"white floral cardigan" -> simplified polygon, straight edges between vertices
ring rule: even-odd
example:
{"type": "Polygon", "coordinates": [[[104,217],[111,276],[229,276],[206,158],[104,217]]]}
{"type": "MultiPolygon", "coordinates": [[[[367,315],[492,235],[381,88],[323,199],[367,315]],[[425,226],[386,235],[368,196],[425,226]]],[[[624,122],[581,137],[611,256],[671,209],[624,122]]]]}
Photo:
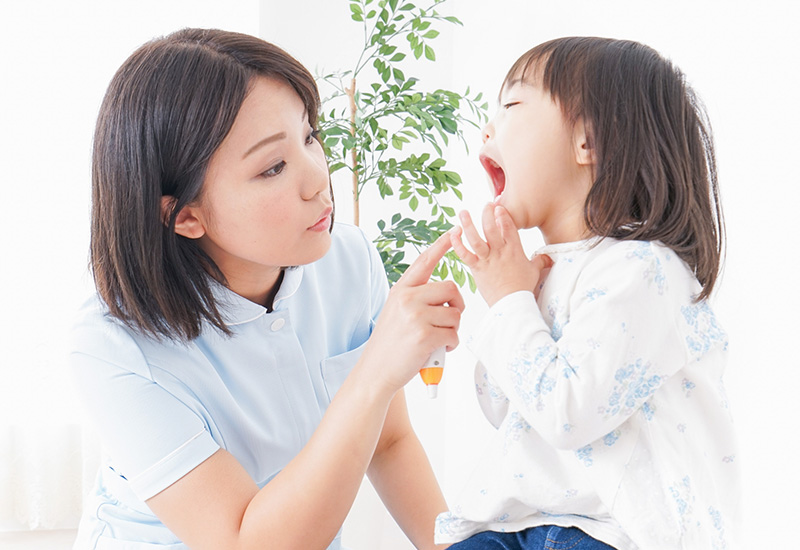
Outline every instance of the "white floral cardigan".
{"type": "Polygon", "coordinates": [[[476,390],[485,415],[499,431],[452,508],[437,519],[436,538],[439,543],[462,540],[479,531],[516,531],[539,525],[574,526],[620,550],[693,549],[728,549],[738,520],[739,484],[735,438],[722,381],[728,340],[707,303],[693,301],[700,288],[689,268],[674,252],[659,243],[605,239],[547,246],[536,253],[548,254],[555,262],[540,288],[538,301],[531,292],[517,292],[499,300],[467,343],[477,357],[476,390]]]}

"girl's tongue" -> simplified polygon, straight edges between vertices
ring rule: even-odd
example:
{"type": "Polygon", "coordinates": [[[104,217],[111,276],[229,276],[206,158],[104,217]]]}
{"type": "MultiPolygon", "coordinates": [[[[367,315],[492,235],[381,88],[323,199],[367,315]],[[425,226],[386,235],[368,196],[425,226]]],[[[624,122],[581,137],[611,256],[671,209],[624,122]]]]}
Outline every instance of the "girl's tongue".
{"type": "Polygon", "coordinates": [[[480,161],[491,180],[495,198],[501,195],[505,186],[505,175],[503,170],[497,163],[487,156],[480,156],[480,161]]]}

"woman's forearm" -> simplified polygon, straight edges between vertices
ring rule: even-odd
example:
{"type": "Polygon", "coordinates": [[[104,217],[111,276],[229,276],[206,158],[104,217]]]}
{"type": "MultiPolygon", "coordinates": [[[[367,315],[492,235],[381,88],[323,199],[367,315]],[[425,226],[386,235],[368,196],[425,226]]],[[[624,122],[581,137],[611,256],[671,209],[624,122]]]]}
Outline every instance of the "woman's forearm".
{"type": "Polygon", "coordinates": [[[336,535],[348,514],[376,448],[393,394],[389,391],[378,389],[362,376],[363,372],[357,366],[335,396],[315,433],[303,449],[286,467],[283,471],[258,493],[247,508],[240,531],[242,548],[263,548],[264,534],[280,532],[279,538],[268,537],[274,542],[271,546],[282,548],[326,548],[336,535]]]}
{"type": "Polygon", "coordinates": [[[389,410],[380,442],[368,470],[370,480],[387,508],[403,531],[418,549],[443,549],[445,546],[434,546],[433,539],[436,515],[447,510],[447,506],[438,484],[427,456],[408,419],[406,404],[403,392],[398,392],[389,410]]]}
{"type": "Polygon", "coordinates": [[[286,549],[325,549],[335,537],[352,505],[377,444],[394,391],[369,381],[364,368],[357,364],[336,395],[311,438],[300,452],[279,474],[260,490],[238,461],[226,451],[220,450],[171,486],[146,502],[154,512],[191,550],[247,550],[267,547],[286,549]]]}

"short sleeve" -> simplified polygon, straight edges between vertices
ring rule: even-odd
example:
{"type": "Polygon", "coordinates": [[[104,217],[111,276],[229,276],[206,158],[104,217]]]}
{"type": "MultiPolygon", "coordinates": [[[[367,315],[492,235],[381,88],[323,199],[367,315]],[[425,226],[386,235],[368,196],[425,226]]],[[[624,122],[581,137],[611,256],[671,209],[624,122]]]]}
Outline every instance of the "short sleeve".
{"type": "Polygon", "coordinates": [[[106,326],[90,328],[83,326],[76,331],[76,339],[69,361],[77,393],[86,413],[110,457],[115,472],[127,481],[134,493],[142,500],[146,500],[174,483],[217,451],[219,447],[210,434],[202,418],[184,402],[148,377],[149,369],[136,343],[119,328],[106,321],[106,326]]]}
{"type": "Polygon", "coordinates": [[[369,260],[371,288],[370,299],[370,308],[371,322],[373,326],[388,296],[389,288],[388,281],[383,262],[378,251],[373,244],[367,240],[366,235],[362,232],[362,236],[369,251],[369,260]]]}

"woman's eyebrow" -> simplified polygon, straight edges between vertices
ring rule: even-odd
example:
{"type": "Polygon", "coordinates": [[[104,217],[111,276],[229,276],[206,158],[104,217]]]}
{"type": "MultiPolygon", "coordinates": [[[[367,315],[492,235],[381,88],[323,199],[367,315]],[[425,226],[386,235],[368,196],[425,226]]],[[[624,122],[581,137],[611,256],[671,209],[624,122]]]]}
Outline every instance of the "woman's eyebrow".
{"type": "Polygon", "coordinates": [[[258,142],[245,152],[242,158],[244,159],[258,149],[272,142],[282,139],[286,138],[286,132],[280,132],[273,135],[267,137],[263,139],[258,142]]]}

